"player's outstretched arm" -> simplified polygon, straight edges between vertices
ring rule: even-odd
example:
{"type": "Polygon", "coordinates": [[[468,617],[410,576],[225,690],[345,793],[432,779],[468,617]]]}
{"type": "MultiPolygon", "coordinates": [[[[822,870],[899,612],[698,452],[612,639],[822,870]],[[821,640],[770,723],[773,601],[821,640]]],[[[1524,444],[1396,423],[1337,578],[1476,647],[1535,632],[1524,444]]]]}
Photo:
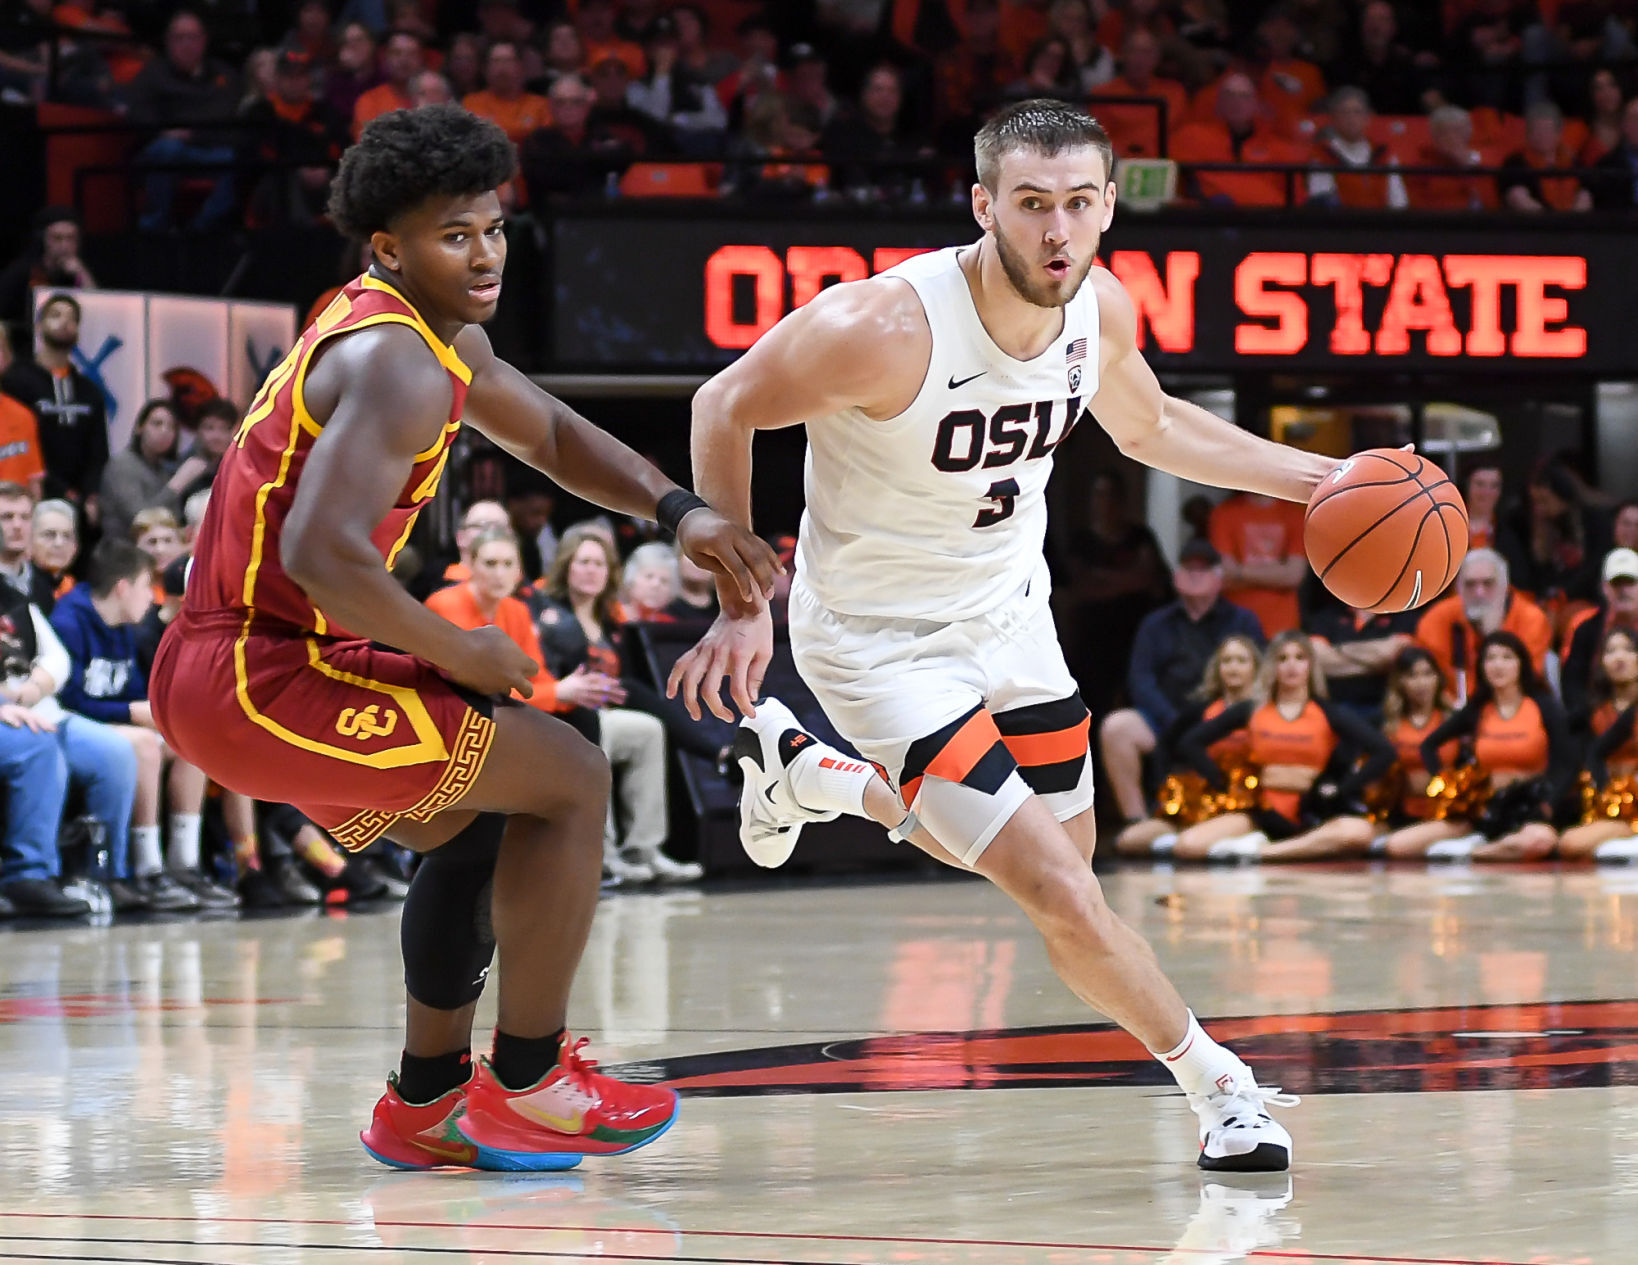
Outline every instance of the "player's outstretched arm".
{"type": "MultiPolygon", "coordinates": [[[[467,421],[516,458],[549,475],[560,487],[584,500],[621,514],[657,520],[661,499],[681,489],[647,460],[540,388],[518,370],[495,356],[482,330],[472,325],[457,339],[457,348],[473,373],[465,409],[467,421]]],[[[675,528],[679,547],[695,562],[716,574],[742,602],[750,603],[770,592],[780,564],[773,550],[738,523],[709,507],[716,504],[707,493],[708,506],[690,511],[675,528]]]]}
{"type": "Polygon", "coordinates": [[[387,325],[353,334],[328,349],[306,378],[305,397],[316,417],[328,417],[307,458],[281,538],[280,561],[286,572],[328,617],[357,636],[387,644],[424,658],[463,685],[485,694],[502,694],[516,688],[527,698],[539,667],[498,627],[463,630],[425,608],[392,579],[372,541],[372,531],[394,505],[414,467],[414,457],[435,443],[448,418],[452,397],[448,374],[429,354],[419,334],[403,325],[387,325]]]}
{"type": "Polygon", "coordinates": [[[1137,346],[1137,317],[1132,303],[1118,279],[1102,268],[1093,268],[1086,283],[1094,286],[1100,310],[1100,377],[1098,391],[1087,406],[1124,454],[1145,464],[1202,484],[1260,493],[1291,501],[1307,502],[1317,484],[1337,466],[1337,460],[1264,440],[1193,404],[1165,394],[1137,346]]]}
{"type": "MultiPolygon", "coordinates": [[[[782,428],[857,407],[868,417],[887,419],[909,407],[920,389],[931,355],[931,337],[924,313],[909,284],[893,279],[879,279],[832,287],[781,321],[740,359],[701,387],[694,399],[691,444],[695,483],[702,496],[748,530],[751,526],[752,441],[756,431],[782,428]]],[[[668,681],[667,695],[680,698],[697,719],[702,703],[717,716],[731,722],[734,716],[720,696],[726,678],[731,699],[743,714],[751,716],[772,651],[771,619],[765,602],[744,603],[718,583],[723,612],[697,645],[677,661],[668,681]]]]}

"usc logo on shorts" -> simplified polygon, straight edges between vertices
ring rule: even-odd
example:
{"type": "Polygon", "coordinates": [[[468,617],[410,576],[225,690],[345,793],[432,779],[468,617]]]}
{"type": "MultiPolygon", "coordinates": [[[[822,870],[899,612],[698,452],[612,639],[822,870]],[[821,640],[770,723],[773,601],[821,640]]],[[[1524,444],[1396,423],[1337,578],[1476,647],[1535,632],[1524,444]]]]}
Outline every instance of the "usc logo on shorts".
{"type": "Polygon", "coordinates": [[[336,733],[346,737],[357,737],[365,740],[389,736],[394,732],[398,719],[398,713],[390,707],[383,709],[378,705],[373,704],[360,709],[348,708],[341,712],[335,724],[336,733]]]}

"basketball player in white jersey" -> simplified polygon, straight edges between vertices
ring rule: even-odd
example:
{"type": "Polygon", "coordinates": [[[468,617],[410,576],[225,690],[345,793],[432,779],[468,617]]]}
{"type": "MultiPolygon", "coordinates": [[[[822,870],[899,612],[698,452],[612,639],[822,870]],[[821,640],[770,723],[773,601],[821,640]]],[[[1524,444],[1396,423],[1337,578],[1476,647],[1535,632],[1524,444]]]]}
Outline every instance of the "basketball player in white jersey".
{"type": "Polygon", "coordinates": [[[754,703],[773,647],[769,611],[723,591],[723,615],[674,670],[669,686],[697,716],[701,698],[722,719],[734,719],[718,693],[725,677],[743,715],[741,842],[761,865],[788,858],[801,823],[847,812],[871,818],[947,863],[979,872],[1009,894],[1037,925],[1060,977],[1080,998],[1130,1031],[1173,1073],[1199,1117],[1202,1168],[1247,1171],[1287,1169],[1292,1139],[1264,1108],[1295,1101],[1258,1085],[1247,1065],[1204,1033],[1142,940],[1107,908],[1089,865],[1095,841],[1088,713],[1065,666],[1048,608],[1049,582],[1042,554],[1051,453],[1075,425],[1101,424],[1127,455],[1190,480],[1303,501],[1337,462],[1265,441],[1163,392],[1137,349],[1134,307],[1117,279],[1092,263],[1116,204],[1108,136],[1084,111],[1059,101],[1033,100],[1006,108],[978,132],[973,210],[984,236],[974,245],[918,256],[872,279],[832,287],[786,318],[695,396],[692,441],[696,489],[722,512],[749,526],[752,436],[760,429],[807,425],[806,502],[788,611],[795,664],[838,730],[876,769],[815,740],[776,699],[754,703]]]}

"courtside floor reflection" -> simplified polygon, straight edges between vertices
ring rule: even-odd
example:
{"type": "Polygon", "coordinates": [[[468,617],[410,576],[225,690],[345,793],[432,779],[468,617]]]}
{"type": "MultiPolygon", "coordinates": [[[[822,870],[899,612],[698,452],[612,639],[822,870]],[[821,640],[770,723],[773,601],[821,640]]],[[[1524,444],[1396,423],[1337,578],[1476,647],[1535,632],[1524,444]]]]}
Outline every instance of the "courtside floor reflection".
{"type": "Polygon", "coordinates": [[[402,1016],[396,910],[285,919],[0,930],[0,1260],[219,1262],[644,1261],[1173,1264],[1284,1261],[1629,1265],[1638,1250],[1638,872],[1331,868],[1271,871],[1124,870],[1103,877],[1112,905],[1147,936],[1197,1012],[1248,1056],[1264,1080],[1305,1096],[1286,1114],[1298,1151],[1291,1176],[1212,1180],[1195,1168],[1194,1116],[1137,1044],[1084,1012],[1051,973],[1031,928],[1003,897],[977,881],[817,884],[609,897],[601,906],[574,1000],[572,1023],[624,1075],[674,1082],[686,1097],[678,1127],[648,1150],[560,1175],[394,1174],[367,1159],[355,1138],[397,1054],[402,1016]]]}

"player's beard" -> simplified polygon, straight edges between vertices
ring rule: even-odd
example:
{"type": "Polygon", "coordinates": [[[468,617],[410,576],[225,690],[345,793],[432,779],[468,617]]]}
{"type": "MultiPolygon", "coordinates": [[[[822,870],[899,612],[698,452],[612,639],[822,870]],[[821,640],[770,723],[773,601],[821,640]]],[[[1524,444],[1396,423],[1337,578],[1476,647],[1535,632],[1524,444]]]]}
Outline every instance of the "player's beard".
{"type": "Polygon", "coordinates": [[[77,329],[71,334],[66,334],[43,328],[40,332],[40,339],[46,346],[57,352],[70,352],[77,346],[77,329]]]}
{"type": "Polygon", "coordinates": [[[992,230],[998,256],[1006,276],[1017,293],[1028,303],[1045,308],[1061,308],[1068,305],[1085,281],[1096,255],[1096,241],[1092,245],[1083,264],[1061,282],[1053,283],[1041,279],[1035,269],[1027,262],[1023,253],[1013,246],[998,225],[992,230]]]}

